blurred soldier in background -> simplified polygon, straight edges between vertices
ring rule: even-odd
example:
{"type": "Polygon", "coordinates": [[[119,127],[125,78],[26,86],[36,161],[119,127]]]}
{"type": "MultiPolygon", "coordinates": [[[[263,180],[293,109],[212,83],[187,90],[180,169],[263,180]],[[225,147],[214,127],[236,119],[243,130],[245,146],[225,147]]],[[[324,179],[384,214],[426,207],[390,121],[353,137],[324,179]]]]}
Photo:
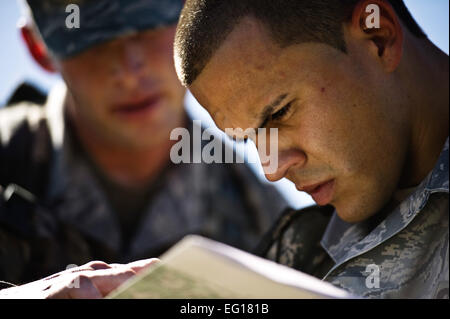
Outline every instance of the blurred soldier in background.
{"type": "MultiPolygon", "coordinates": [[[[181,0],[119,0],[85,1],[27,0],[30,11],[29,20],[21,27],[22,35],[33,58],[46,70],[61,73],[64,82],[53,89],[43,107],[31,102],[21,102],[0,111],[0,184],[3,192],[0,201],[0,280],[20,284],[63,270],[70,264],[82,264],[91,260],[124,263],[143,258],[156,257],[188,233],[197,233],[246,250],[250,250],[286,204],[274,188],[262,185],[245,164],[173,164],[170,159],[170,149],[176,142],[169,139],[171,131],[176,127],[194,128],[183,107],[185,90],[179,82],[173,64],[173,43],[176,25],[183,4],[181,0]],[[73,2],[79,9],[79,25],[66,9],[73,2]]],[[[87,269],[112,268],[104,263],[90,263],[87,269]]]]}

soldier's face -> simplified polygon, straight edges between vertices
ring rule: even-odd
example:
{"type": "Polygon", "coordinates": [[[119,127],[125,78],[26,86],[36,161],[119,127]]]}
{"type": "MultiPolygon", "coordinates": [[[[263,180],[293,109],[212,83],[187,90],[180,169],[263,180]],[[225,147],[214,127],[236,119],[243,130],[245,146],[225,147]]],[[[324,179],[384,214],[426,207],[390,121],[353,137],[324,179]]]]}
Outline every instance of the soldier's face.
{"type": "Polygon", "coordinates": [[[190,88],[195,97],[211,114],[219,128],[256,128],[264,121],[263,110],[269,105],[276,105],[265,127],[278,129],[278,170],[273,174],[265,174],[271,182],[285,177],[294,182],[298,189],[309,192],[319,205],[333,204],[341,218],[349,222],[361,221],[372,215],[385,205],[397,187],[406,151],[407,127],[405,123],[406,111],[391,100],[395,98],[393,82],[359,43],[357,39],[346,38],[348,46],[348,55],[322,43],[307,43],[281,48],[275,44],[265,30],[249,18],[234,29],[190,88]]]}
{"type": "Polygon", "coordinates": [[[175,26],[166,28],[147,31],[117,39],[94,47],[73,58],[57,63],[59,70],[67,84],[74,101],[74,112],[78,121],[92,132],[116,144],[132,147],[147,147],[152,144],[157,144],[168,139],[171,130],[180,123],[180,119],[183,115],[183,101],[185,90],[179,83],[173,64],[173,43],[175,31],[175,26]]]}

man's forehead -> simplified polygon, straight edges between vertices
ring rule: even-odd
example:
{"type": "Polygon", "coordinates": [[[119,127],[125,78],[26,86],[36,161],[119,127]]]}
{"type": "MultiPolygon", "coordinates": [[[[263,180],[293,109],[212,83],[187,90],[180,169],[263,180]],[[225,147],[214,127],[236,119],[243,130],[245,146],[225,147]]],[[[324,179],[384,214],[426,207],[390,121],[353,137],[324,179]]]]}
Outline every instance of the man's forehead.
{"type": "Polygon", "coordinates": [[[258,116],[257,111],[245,96],[240,99],[235,97],[230,94],[224,94],[224,91],[214,95],[215,90],[209,89],[205,89],[206,95],[197,93],[202,89],[194,90],[195,86],[190,89],[194,95],[202,106],[206,108],[216,124],[221,130],[239,128],[243,129],[256,127],[258,122],[258,116]],[[212,96],[211,98],[202,99],[201,96],[212,96]]]}
{"type": "Polygon", "coordinates": [[[261,25],[254,19],[249,18],[240,22],[215,53],[198,77],[190,87],[192,92],[198,100],[209,112],[220,128],[244,127],[255,127],[258,122],[258,116],[259,106],[267,105],[276,93],[277,83],[272,82],[270,78],[276,78],[274,63],[277,59],[281,49],[276,46],[261,25]]]}
{"type": "Polygon", "coordinates": [[[226,127],[257,128],[262,122],[265,109],[274,104],[281,96],[287,99],[292,98],[300,99],[309,92],[321,89],[333,75],[338,60],[346,55],[326,44],[317,42],[308,42],[282,47],[275,43],[265,27],[255,19],[250,18],[242,21],[230,34],[221,46],[214,54],[205,67],[191,86],[191,91],[198,100],[211,114],[220,128],[226,127]]]}

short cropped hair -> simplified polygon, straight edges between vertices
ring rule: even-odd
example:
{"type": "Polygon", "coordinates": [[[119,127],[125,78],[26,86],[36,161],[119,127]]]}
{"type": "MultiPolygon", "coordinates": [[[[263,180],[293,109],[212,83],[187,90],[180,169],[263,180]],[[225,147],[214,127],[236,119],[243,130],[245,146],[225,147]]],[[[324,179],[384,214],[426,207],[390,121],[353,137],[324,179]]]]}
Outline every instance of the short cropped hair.
{"type": "MultiPolygon", "coordinates": [[[[320,42],[328,44],[346,53],[346,46],[343,34],[343,23],[350,20],[354,8],[359,0],[187,0],[179,21],[175,38],[175,47],[177,71],[180,79],[185,86],[191,85],[202,71],[211,58],[235,27],[244,17],[251,16],[260,21],[268,30],[275,42],[282,47],[305,42],[320,42]]],[[[396,13],[411,33],[418,37],[422,38],[426,36],[409,12],[402,0],[389,0],[396,13]]]]}

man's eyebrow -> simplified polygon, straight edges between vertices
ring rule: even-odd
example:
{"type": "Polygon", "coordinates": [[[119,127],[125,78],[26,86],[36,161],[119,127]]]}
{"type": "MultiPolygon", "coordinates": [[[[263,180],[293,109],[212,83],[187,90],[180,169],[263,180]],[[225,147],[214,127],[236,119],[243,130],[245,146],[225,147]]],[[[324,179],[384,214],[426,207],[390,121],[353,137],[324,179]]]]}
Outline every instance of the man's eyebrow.
{"type": "Polygon", "coordinates": [[[259,117],[260,121],[259,122],[260,124],[255,128],[257,129],[259,128],[263,128],[267,123],[273,111],[277,106],[283,102],[283,101],[288,95],[289,94],[285,93],[279,96],[271,103],[264,107],[263,111],[259,117]]]}

